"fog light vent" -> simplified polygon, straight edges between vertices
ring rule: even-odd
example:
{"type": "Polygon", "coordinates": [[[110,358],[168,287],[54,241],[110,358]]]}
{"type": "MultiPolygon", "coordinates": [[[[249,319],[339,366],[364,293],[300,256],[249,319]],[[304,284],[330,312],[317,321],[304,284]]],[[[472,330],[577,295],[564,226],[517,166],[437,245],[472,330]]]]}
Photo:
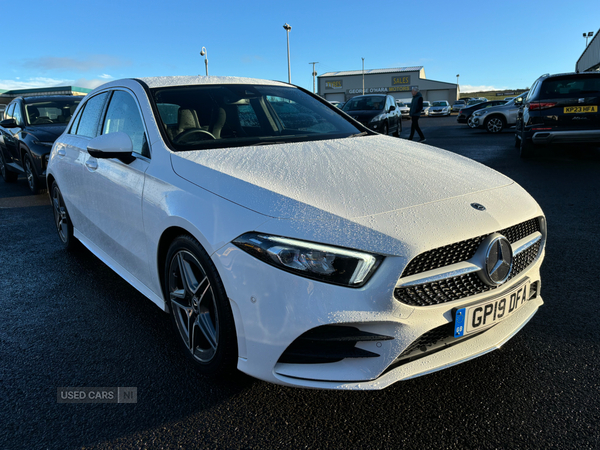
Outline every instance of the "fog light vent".
{"type": "Polygon", "coordinates": [[[379,354],[355,347],[357,342],[391,340],[391,337],[362,331],[354,327],[327,325],[310,330],[299,337],[289,346],[279,359],[279,363],[304,364],[329,363],[340,361],[346,358],[368,358],[381,356],[379,354]]]}

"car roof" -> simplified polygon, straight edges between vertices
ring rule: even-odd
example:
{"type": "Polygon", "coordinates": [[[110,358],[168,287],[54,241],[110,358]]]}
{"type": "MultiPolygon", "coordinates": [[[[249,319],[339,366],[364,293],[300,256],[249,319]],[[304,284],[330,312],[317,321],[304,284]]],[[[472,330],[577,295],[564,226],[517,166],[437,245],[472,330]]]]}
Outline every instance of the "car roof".
{"type": "Polygon", "coordinates": [[[567,73],[547,74],[543,75],[539,78],[551,78],[555,77],[572,76],[599,76],[600,74],[597,72],[565,72],[567,73]]]}
{"type": "Polygon", "coordinates": [[[24,103],[29,103],[47,101],[65,100],[78,99],[80,100],[84,98],[84,96],[66,95],[51,95],[47,96],[33,96],[21,97],[24,103]]]}
{"type": "Polygon", "coordinates": [[[148,87],[153,88],[194,85],[208,85],[237,84],[271,85],[280,86],[290,86],[289,84],[281,82],[269,80],[251,78],[239,77],[209,76],[166,76],[164,77],[152,77],[138,78],[137,80],[145,83],[148,87]]]}

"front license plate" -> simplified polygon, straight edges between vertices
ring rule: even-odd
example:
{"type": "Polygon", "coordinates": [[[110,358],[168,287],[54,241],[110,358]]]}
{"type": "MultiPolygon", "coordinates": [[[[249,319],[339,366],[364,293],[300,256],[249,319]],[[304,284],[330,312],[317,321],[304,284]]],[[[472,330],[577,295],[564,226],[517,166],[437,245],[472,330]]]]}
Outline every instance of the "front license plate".
{"type": "Polygon", "coordinates": [[[455,318],[454,337],[461,337],[487,328],[507,318],[527,302],[529,295],[530,281],[526,282],[504,296],[490,301],[459,309],[455,313],[455,318]]]}
{"type": "Polygon", "coordinates": [[[597,106],[573,106],[569,107],[564,107],[564,112],[565,114],[572,113],[593,113],[597,112],[597,106]]]}

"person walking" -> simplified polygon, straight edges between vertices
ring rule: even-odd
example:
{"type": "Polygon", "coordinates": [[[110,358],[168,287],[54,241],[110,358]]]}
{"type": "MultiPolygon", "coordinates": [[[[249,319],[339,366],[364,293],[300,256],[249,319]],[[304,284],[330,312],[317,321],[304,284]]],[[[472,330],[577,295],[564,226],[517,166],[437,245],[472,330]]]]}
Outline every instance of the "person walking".
{"type": "Polygon", "coordinates": [[[419,134],[420,138],[418,142],[425,142],[426,140],[423,133],[420,128],[418,123],[421,113],[423,109],[423,99],[422,95],[417,87],[412,87],[412,94],[413,98],[411,104],[409,113],[411,117],[411,128],[410,135],[408,140],[412,140],[414,135],[415,131],[419,134]]]}

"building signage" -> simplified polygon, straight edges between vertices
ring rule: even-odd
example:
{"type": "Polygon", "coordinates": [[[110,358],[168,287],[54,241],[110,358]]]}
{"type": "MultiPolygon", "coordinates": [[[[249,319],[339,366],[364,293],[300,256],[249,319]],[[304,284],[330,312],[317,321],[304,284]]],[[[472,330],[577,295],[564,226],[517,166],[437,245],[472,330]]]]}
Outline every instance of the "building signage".
{"type": "Polygon", "coordinates": [[[411,91],[412,87],[408,85],[406,86],[394,86],[389,88],[389,92],[406,92],[411,91]]]}
{"type": "Polygon", "coordinates": [[[334,80],[332,81],[328,81],[325,83],[325,87],[328,89],[343,89],[343,80],[334,80]]]}
{"type": "Polygon", "coordinates": [[[393,76],[392,78],[391,85],[394,86],[406,85],[410,85],[411,81],[411,77],[408,75],[404,75],[406,76],[393,76]]]}
{"type": "MultiPolygon", "coordinates": [[[[374,88],[365,88],[364,91],[365,94],[370,93],[386,93],[390,90],[386,87],[378,87],[374,88]]],[[[350,89],[346,92],[349,94],[360,94],[364,93],[362,88],[358,88],[356,89],[350,89]]]]}

